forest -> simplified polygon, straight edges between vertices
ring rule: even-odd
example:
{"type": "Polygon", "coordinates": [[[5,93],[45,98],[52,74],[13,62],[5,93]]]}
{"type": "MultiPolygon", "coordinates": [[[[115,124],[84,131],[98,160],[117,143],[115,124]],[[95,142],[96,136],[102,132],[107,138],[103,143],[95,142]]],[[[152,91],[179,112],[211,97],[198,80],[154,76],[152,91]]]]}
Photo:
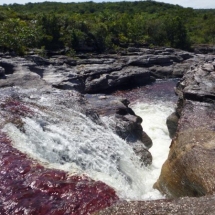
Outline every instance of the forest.
{"type": "Polygon", "coordinates": [[[42,53],[48,50],[66,50],[67,55],[72,55],[78,52],[89,52],[104,53],[117,52],[128,46],[141,47],[147,47],[164,46],[188,50],[192,50],[193,45],[200,44],[214,45],[215,41],[215,9],[203,9],[199,10],[190,8],[184,8],[178,5],[173,5],[149,0],[144,1],[105,2],[99,3],[90,2],[76,3],[63,3],[51,2],[19,4],[12,4],[0,6],[0,51],[13,51],[19,55],[23,55],[28,51],[34,49],[42,53]]]}

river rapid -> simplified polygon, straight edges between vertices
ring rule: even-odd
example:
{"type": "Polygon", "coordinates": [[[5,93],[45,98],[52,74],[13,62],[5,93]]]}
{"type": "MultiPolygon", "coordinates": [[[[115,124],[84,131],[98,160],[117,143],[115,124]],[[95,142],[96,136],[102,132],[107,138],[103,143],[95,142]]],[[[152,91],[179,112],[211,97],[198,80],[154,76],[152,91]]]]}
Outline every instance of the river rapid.
{"type": "Polygon", "coordinates": [[[167,158],[171,141],[166,124],[166,119],[174,110],[175,104],[176,106],[177,97],[174,92],[174,88],[178,80],[176,79],[171,79],[167,80],[158,80],[153,84],[126,91],[119,91],[114,94],[126,97],[130,102],[130,106],[134,111],[136,115],[140,116],[143,120],[142,125],[143,129],[149,136],[153,142],[153,146],[149,150],[151,153],[153,158],[152,165],[147,168],[145,174],[147,175],[144,179],[144,184],[150,188],[146,192],[142,197],[148,200],[153,199],[166,198],[157,192],[159,191],[152,189],[153,185],[159,177],[162,165],[167,158]]]}
{"type": "MultiPolygon", "coordinates": [[[[176,80],[169,80],[167,81],[158,81],[154,84],[127,91],[119,91],[114,94],[128,98],[131,102],[131,106],[135,113],[143,118],[143,129],[151,138],[153,142],[153,146],[150,150],[153,157],[153,162],[151,166],[147,167],[142,167],[137,157],[130,146],[123,140],[116,135],[108,127],[110,118],[104,117],[101,120],[108,126],[105,128],[94,123],[80,112],[79,113],[78,107],[68,108],[54,101],[54,98],[61,97],[60,91],[56,90],[55,97],[51,98],[45,95],[37,98],[36,105],[46,107],[38,110],[34,104],[35,117],[22,117],[23,125],[23,130],[18,129],[14,124],[9,123],[4,126],[4,130],[9,136],[13,143],[14,147],[27,154],[31,157],[38,160],[44,165],[49,168],[61,169],[71,174],[75,173],[89,175],[92,179],[102,181],[114,188],[121,199],[138,200],[150,200],[164,198],[158,191],[152,188],[158,177],[160,172],[161,166],[167,157],[170,143],[165,122],[167,117],[173,112],[176,99],[173,88],[176,84],[176,80]]],[[[32,92],[24,92],[29,95],[32,92]]],[[[24,102],[29,102],[27,98],[24,102]]]]}

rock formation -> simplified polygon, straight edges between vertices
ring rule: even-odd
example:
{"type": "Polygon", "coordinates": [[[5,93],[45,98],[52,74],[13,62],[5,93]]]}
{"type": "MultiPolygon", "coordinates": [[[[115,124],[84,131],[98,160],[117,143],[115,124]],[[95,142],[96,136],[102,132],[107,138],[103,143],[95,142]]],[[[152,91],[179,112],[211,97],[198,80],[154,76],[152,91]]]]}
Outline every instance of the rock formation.
{"type": "Polygon", "coordinates": [[[177,112],[180,117],[177,130],[171,144],[168,158],[164,164],[159,178],[155,185],[157,189],[171,197],[192,196],[201,196],[214,193],[215,189],[215,167],[214,160],[215,138],[215,108],[214,104],[215,100],[215,66],[212,62],[210,63],[205,62],[205,63],[191,67],[184,76],[178,85],[176,91],[179,97],[177,112]]]}
{"type": "Polygon", "coordinates": [[[36,55],[30,55],[23,58],[6,56],[2,55],[0,62],[0,76],[4,75],[5,80],[0,83],[1,86],[23,85],[22,79],[29,80],[28,83],[34,85],[33,79],[38,79],[39,77],[48,84],[59,89],[64,89],[77,90],[82,93],[99,93],[122,88],[126,88],[151,83],[157,78],[179,78],[183,76],[183,74],[193,63],[205,60],[205,55],[196,55],[188,52],[167,48],[154,49],[136,48],[134,49],[128,48],[127,52],[122,55],[113,54],[107,55],[93,55],[79,56],[75,59],[64,56],[53,56],[48,59],[43,58],[36,55]]]}
{"type": "Polygon", "coordinates": [[[136,116],[132,109],[128,107],[129,101],[126,99],[109,95],[95,94],[92,95],[88,94],[84,96],[88,102],[88,110],[92,110],[99,114],[100,117],[104,117],[106,116],[110,119],[106,122],[111,129],[119,136],[123,139],[130,145],[131,145],[135,152],[140,158],[141,162],[146,165],[151,164],[152,160],[152,156],[148,150],[152,145],[152,141],[148,135],[144,132],[141,125],[142,119],[138,116],[136,116]]]}

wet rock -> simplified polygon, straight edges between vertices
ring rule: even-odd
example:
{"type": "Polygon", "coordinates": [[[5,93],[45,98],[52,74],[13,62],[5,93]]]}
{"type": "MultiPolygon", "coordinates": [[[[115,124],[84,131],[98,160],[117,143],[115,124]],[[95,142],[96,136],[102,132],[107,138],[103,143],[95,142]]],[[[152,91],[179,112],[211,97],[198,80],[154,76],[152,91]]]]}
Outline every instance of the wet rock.
{"type": "Polygon", "coordinates": [[[168,117],[166,121],[167,126],[169,133],[170,138],[173,138],[175,136],[178,125],[179,116],[178,116],[176,112],[173,113],[169,116],[168,117]]]}
{"type": "Polygon", "coordinates": [[[129,102],[125,99],[118,97],[107,95],[95,94],[93,95],[89,94],[85,96],[89,104],[88,104],[87,108],[98,113],[100,117],[109,117],[106,121],[108,125],[113,131],[116,134],[126,141],[130,145],[131,145],[135,152],[140,158],[141,162],[147,165],[151,164],[152,160],[151,154],[148,150],[152,145],[152,141],[149,137],[143,130],[141,125],[142,119],[138,116],[136,116],[132,109],[128,107],[129,102]]]}
{"type": "Polygon", "coordinates": [[[147,148],[142,145],[144,144],[132,144],[132,147],[136,155],[140,158],[140,162],[146,166],[148,166],[152,164],[152,156],[150,152],[146,149],[147,148]]]}

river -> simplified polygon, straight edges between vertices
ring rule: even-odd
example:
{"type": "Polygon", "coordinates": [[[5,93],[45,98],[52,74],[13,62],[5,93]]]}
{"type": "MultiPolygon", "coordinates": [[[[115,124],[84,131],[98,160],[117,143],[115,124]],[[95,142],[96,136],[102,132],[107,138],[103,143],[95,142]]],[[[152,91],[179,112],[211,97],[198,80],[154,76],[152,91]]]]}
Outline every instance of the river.
{"type": "MultiPolygon", "coordinates": [[[[114,94],[126,97],[131,101],[130,105],[137,115],[143,117],[143,128],[153,141],[153,146],[150,150],[153,157],[153,162],[151,166],[147,167],[142,167],[138,159],[129,145],[123,140],[113,133],[111,129],[105,128],[92,122],[89,118],[79,112],[77,107],[68,108],[58,103],[54,103],[54,97],[50,98],[50,95],[44,95],[38,98],[36,106],[47,107],[43,109],[39,109],[35,106],[34,112],[36,113],[34,117],[22,117],[23,129],[18,129],[14,124],[10,123],[5,125],[4,130],[9,136],[13,143],[14,147],[27,154],[31,157],[38,160],[46,167],[64,170],[71,174],[75,173],[88,175],[93,179],[102,181],[114,188],[121,199],[138,200],[148,200],[164,198],[158,191],[153,189],[152,187],[159,175],[161,166],[167,157],[170,143],[165,122],[169,114],[173,112],[176,99],[173,89],[177,80],[168,80],[166,81],[158,81],[154,84],[127,91],[119,91],[114,94]]],[[[108,118],[102,117],[104,123],[108,124],[108,118]]],[[[56,94],[62,95],[56,90],[56,94]]]]}

